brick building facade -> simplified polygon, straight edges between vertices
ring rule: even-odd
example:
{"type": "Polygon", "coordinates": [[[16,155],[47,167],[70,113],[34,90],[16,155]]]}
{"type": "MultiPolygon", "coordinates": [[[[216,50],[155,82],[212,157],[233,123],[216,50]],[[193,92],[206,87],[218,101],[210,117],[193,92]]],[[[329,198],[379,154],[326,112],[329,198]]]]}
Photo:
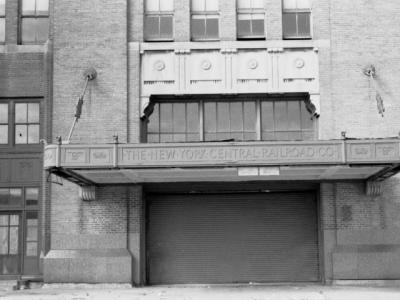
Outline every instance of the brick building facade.
{"type": "MultiPolygon", "coordinates": [[[[358,1],[343,3],[328,0],[312,1],[261,0],[257,1],[191,1],[185,0],[163,1],[70,1],[50,2],[50,40],[43,46],[20,45],[17,36],[19,25],[6,13],[6,43],[2,49],[8,71],[0,101],[22,97],[42,97],[43,115],[42,137],[47,140],[43,162],[46,170],[41,195],[43,274],[45,282],[127,282],[135,284],[273,282],[333,282],[337,280],[399,279],[399,194],[397,170],[400,159],[396,71],[399,67],[399,55],[395,50],[400,40],[394,15],[400,8],[398,2],[358,1]],[[89,82],[81,115],[70,141],[65,142],[74,116],[76,102],[85,81],[83,73],[90,68],[95,68],[98,76],[89,82]],[[31,71],[32,57],[40,56],[40,71],[31,71]],[[383,118],[376,107],[381,99],[385,108],[383,118]],[[62,181],[62,185],[45,182],[50,181],[62,181]]],[[[11,0],[6,0],[12,17],[11,0]]]]}

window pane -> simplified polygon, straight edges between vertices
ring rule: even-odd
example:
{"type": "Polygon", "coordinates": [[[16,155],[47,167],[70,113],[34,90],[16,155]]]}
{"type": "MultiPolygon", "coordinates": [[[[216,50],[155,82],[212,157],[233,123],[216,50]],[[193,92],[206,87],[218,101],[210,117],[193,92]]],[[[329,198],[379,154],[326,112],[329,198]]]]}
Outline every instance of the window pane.
{"type": "Polygon", "coordinates": [[[18,123],[26,123],[27,121],[27,104],[25,103],[19,103],[15,104],[15,121],[18,123]]]}
{"type": "Polygon", "coordinates": [[[18,254],[18,227],[10,227],[10,233],[9,250],[9,254],[18,254]]]}
{"type": "Polygon", "coordinates": [[[28,123],[39,123],[39,104],[37,103],[29,103],[28,106],[28,123]]]}
{"type": "Polygon", "coordinates": [[[5,40],[5,19],[4,17],[0,17],[0,43],[4,42],[5,40]]]}
{"type": "Polygon", "coordinates": [[[174,9],[174,0],[159,0],[160,2],[160,10],[164,12],[169,11],[173,11],[174,9]]]}
{"type": "MultiPolygon", "coordinates": [[[[8,205],[9,203],[9,189],[2,189],[4,188],[0,189],[0,205],[8,205]]],[[[3,223],[7,221],[8,222],[8,217],[4,215],[0,215],[0,226],[2,225],[6,225],[7,223],[3,223]]]]}
{"type": "Polygon", "coordinates": [[[39,129],[39,125],[29,125],[28,128],[28,144],[35,144],[39,143],[39,134],[40,136],[39,129]]]}
{"type": "Polygon", "coordinates": [[[149,119],[148,128],[147,126],[148,131],[153,133],[156,132],[158,133],[159,131],[159,108],[160,104],[156,103],[154,106],[154,109],[152,114],[150,115],[149,119]]]}
{"type": "Polygon", "coordinates": [[[25,192],[26,205],[30,206],[31,205],[36,205],[38,204],[39,194],[39,189],[37,188],[27,188],[26,187],[25,192]]]}
{"type": "Polygon", "coordinates": [[[166,0],[147,0],[146,0],[145,4],[145,8],[146,12],[156,12],[160,10],[159,3],[160,1],[162,2],[166,0]]]}
{"type": "Polygon", "coordinates": [[[206,11],[218,11],[219,9],[218,0],[205,0],[206,11]]]}
{"type": "Polygon", "coordinates": [[[230,114],[231,130],[234,131],[243,131],[243,121],[244,123],[243,116],[243,102],[232,102],[230,105],[230,114]]]}
{"type": "Polygon", "coordinates": [[[36,0],[36,14],[39,15],[48,15],[49,7],[49,0],[36,0]]]}
{"type": "Polygon", "coordinates": [[[252,0],[251,3],[252,1],[251,5],[252,3],[252,8],[263,9],[264,9],[264,0],[252,0]]]}
{"type": "Polygon", "coordinates": [[[5,0],[0,0],[0,16],[4,16],[5,14],[5,0]]]}
{"type": "Polygon", "coordinates": [[[219,36],[218,19],[216,18],[208,18],[206,21],[206,34],[207,38],[218,38],[219,36]]]}
{"type": "Polygon", "coordinates": [[[26,245],[26,256],[37,256],[37,242],[27,242],[26,245]]]}
{"type": "Polygon", "coordinates": [[[47,17],[45,18],[40,18],[36,19],[37,26],[37,30],[36,35],[37,33],[37,38],[36,42],[41,43],[43,43],[47,41],[48,39],[49,26],[48,22],[48,18],[47,17]]]}
{"type": "Polygon", "coordinates": [[[18,144],[26,144],[27,142],[27,125],[16,125],[15,128],[15,143],[18,144]]]}
{"type": "Polygon", "coordinates": [[[252,30],[253,35],[260,36],[264,36],[265,34],[264,23],[264,19],[253,19],[252,24],[252,30]]]}
{"type": "Polygon", "coordinates": [[[287,105],[286,101],[276,101],[275,104],[274,116],[275,118],[275,129],[278,131],[287,130],[287,105]]]}
{"type": "Polygon", "coordinates": [[[173,122],[172,124],[173,119],[172,110],[172,104],[168,103],[164,103],[160,104],[160,132],[168,133],[172,133],[173,127],[173,122]]]}
{"type": "Polygon", "coordinates": [[[22,0],[22,14],[25,15],[34,15],[35,13],[35,0],[22,0]]]}
{"type": "Polygon", "coordinates": [[[298,30],[298,35],[302,37],[307,37],[311,36],[310,25],[310,13],[299,13],[297,14],[298,30]]]}
{"type": "Polygon", "coordinates": [[[217,132],[230,132],[230,120],[229,115],[230,117],[229,108],[229,103],[223,102],[219,103],[217,103],[217,132]]]}
{"type": "MultiPolygon", "coordinates": [[[[8,227],[0,227],[0,255],[7,255],[8,253],[8,227]]],[[[0,216],[3,217],[7,217],[5,214],[4,216],[0,216]]]]}
{"type": "Polygon", "coordinates": [[[251,22],[249,18],[246,18],[251,15],[244,15],[242,14],[238,16],[237,28],[238,32],[238,36],[247,36],[251,35],[251,27],[250,22],[251,22]]]}
{"type": "Polygon", "coordinates": [[[216,131],[216,103],[211,102],[208,102],[204,103],[204,128],[206,133],[215,133],[216,131]]]}
{"type": "Polygon", "coordinates": [[[205,36],[205,20],[204,16],[201,18],[195,18],[198,16],[193,16],[191,22],[191,26],[192,38],[196,39],[197,38],[204,38],[205,36]]]}
{"type": "Polygon", "coordinates": [[[253,101],[247,101],[249,102],[244,102],[244,129],[247,131],[256,131],[256,103],[253,101]]]}
{"type": "Polygon", "coordinates": [[[291,130],[299,130],[301,129],[300,110],[300,106],[298,101],[289,101],[287,102],[288,108],[288,129],[291,130]]]}
{"type": "Polygon", "coordinates": [[[161,24],[160,25],[160,36],[163,38],[172,38],[173,34],[173,20],[172,16],[161,16],[160,19],[161,24]]]}
{"type": "Polygon", "coordinates": [[[283,25],[283,36],[286,37],[296,37],[297,35],[296,15],[295,13],[284,13],[282,17],[283,17],[283,21],[282,19],[283,25]]]}
{"type": "Polygon", "coordinates": [[[22,42],[25,43],[32,43],[36,41],[36,33],[37,29],[36,28],[36,22],[35,18],[22,18],[22,24],[21,22],[22,30],[21,28],[22,36],[22,42]]]}
{"type": "Polygon", "coordinates": [[[19,225],[19,215],[10,215],[10,225],[15,226],[19,225]]]}
{"type": "MultiPolygon", "coordinates": [[[[10,204],[13,205],[21,205],[22,203],[22,189],[18,188],[16,189],[10,189],[10,204]]],[[[19,216],[14,216],[14,218],[17,217],[19,216]]]]}
{"type": "Polygon", "coordinates": [[[205,0],[192,0],[191,3],[191,10],[194,11],[204,11],[205,9],[205,0]]]}
{"type": "Polygon", "coordinates": [[[0,144],[8,144],[8,125],[0,125],[0,144]]]}
{"type": "Polygon", "coordinates": [[[297,9],[310,9],[311,7],[311,5],[310,0],[297,0],[297,9]]]}
{"type": "Polygon", "coordinates": [[[158,38],[159,36],[159,23],[160,21],[159,16],[146,16],[145,19],[145,35],[147,39],[152,38],[158,38]]]}
{"type": "Polygon", "coordinates": [[[251,0],[237,0],[237,8],[240,9],[250,9],[251,7],[251,0]]]}
{"type": "Polygon", "coordinates": [[[38,230],[37,226],[28,226],[27,231],[27,235],[26,237],[27,241],[37,241],[38,237],[37,230],[38,232],[38,230]]]}
{"type": "Polygon", "coordinates": [[[173,132],[176,133],[185,133],[186,131],[186,123],[185,104],[183,103],[174,103],[173,106],[173,132]]]}
{"type": "Polygon", "coordinates": [[[286,9],[296,9],[297,6],[296,5],[297,0],[284,0],[283,3],[283,8],[286,9]]]}
{"type": "Polygon", "coordinates": [[[313,126],[313,121],[311,116],[309,112],[307,110],[304,101],[302,101],[300,102],[301,108],[301,115],[302,129],[312,130],[314,125],[313,126]]]}
{"type": "MultiPolygon", "coordinates": [[[[199,109],[198,111],[199,106],[198,103],[188,103],[187,106],[187,132],[192,133],[199,133],[199,109]]],[[[199,138],[198,136],[197,139],[199,138]]]]}
{"type": "Polygon", "coordinates": [[[8,104],[0,104],[0,123],[8,123],[8,104]]]}

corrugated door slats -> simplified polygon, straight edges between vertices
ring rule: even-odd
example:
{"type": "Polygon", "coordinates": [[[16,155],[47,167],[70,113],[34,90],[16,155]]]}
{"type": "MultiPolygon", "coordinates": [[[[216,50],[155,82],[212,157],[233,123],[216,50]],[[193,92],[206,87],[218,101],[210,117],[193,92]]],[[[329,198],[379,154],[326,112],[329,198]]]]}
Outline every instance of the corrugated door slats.
{"type": "Polygon", "coordinates": [[[151,195],[148,204],[148,229],[147,234],[148,284],[209,283],[275,282],[318,281],[319,275],[317,229],[317,211],[315,198],[313,193],[297,193],[231,194],[175,195],[151,195]]]}

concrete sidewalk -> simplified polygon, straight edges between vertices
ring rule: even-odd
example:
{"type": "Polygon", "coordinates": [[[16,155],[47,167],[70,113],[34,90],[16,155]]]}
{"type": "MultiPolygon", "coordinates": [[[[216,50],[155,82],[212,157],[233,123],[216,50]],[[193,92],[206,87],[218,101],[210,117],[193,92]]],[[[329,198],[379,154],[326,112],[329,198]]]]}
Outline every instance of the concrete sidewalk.
{"type": "Polygon", "coordinates": [[[111,299],[148,300],[196,300],[200,299],[215,300],[333,300],[400,300],[400,286],[382,287],[348,286],[293,285],[287,286],[244,285],[224,286],[226,285],[198,286],[165,286],[134,288],[122,285],[53,285],[44,285],[43,287],[17,291],[3,288],[0,293],[0,299],[33,300],[37,300],[41,299],[46,300],[54,299],[61,300],[107,300],[111,299]]]}

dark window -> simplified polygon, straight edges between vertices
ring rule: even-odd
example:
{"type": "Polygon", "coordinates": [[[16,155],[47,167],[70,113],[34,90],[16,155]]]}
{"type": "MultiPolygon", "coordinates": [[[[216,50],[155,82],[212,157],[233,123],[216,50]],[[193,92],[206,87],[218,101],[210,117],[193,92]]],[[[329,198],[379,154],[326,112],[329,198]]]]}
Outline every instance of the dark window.
{"type": "Polygon", "coordinates": [[[191,0],[191,34],[193,40],[212,40],[219,39],[219,21],[218,0],[191,0]]]}
{"type": "Polygon", "coordinates": [[[265,24],[264,26],[265,13],[263,0],[237,0],[237,34],[239,39],[243,38],[247,39],[264,38],[265,36],[265,24]]]}
{"type": "Polygon", "coordinates": [[[146,40],[173,40],[173,19],[174,9],[173,0],[146,0],[145,11],[144,25],[145,37],[146,40]]]}
{"type": "Polygon", "coordinates": [[[0,43],[4,43],[5,41],[5,0],[0,0],[0,43]]]}
{"type": "Polygon", "coordinates": [[[213,101],[201,100],[194,102],[155,102],[154,110],[147,121],[147,143],[174,142],[217,141],[232,139],[240,141],[259,140],[271,141],[286,140],[316,140],[316,122],[308,111],[303,100],[297,98],[292,100],[278,98],[265,100],[225,100],[213,101]]]}
{"type": "Polygon", "coordinates": [[[309,0],[283,0],[283,14],[282,18],[283,26],[283,37],[286,39],[311,38],[311,8],[309,0]]]}
{"type": "Polygon", "coordinates": [[[46,42],[48,38],[49,30],[49,0],[22,0],[21,17],[21,42],[24,44],[38,44],[46,42]]]}

